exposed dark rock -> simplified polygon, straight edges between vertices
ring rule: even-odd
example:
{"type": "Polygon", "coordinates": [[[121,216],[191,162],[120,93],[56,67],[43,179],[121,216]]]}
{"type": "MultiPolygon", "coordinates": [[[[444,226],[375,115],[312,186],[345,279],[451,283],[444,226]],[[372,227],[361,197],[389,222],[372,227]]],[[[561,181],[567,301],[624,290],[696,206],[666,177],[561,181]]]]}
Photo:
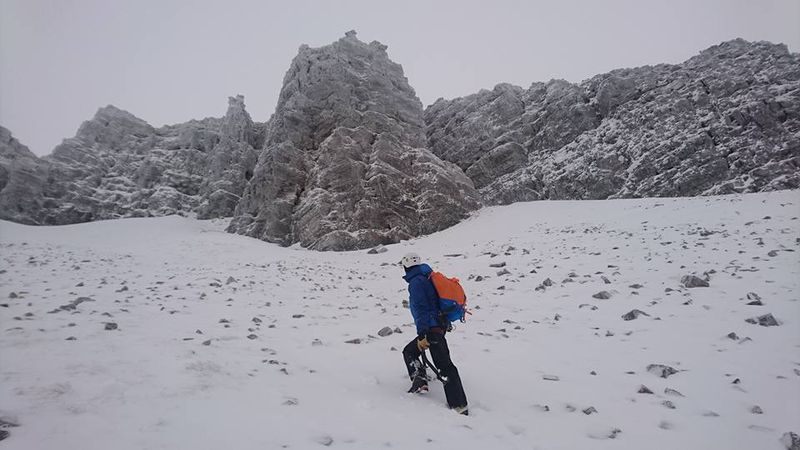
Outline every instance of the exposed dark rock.
{"type": "Polygon", "coordinates": [[[382,337],[388,336],[394,333],[391,327],[385,326],[387,327],[384,327],[378,331],[378,335],[382,337]]]}
{"type": "Polygon", "coordinates": [[[664,365],[660,364],[651,364],[647,366],[647,371],[656,375],[662,378],[667,378],[671,375],[678,373],[679,371],[669,366],[664,365]]]}
{"type": "Polygon", "coordinates": [[[770,326],[779,326],[780,324],[774,316],[770,313],[754,318],[750,318],[746,319],[746,322],[763,326],[767,327],[770,326]]]}
{"type": "Polygon", "coordinates": [[[800,450],[800,437],[797,433],[793,432],[787,432],[782,435],[780,440],[787,450],[800,450]]]}
{"type": "Polygon", "coordinates": [[[694,275],[686,275],[681,278],[680,282],[683,286],[687,288],[705,287],[709,287],[709,283],[705,280],[694,275]]]}
{"type": "Polygon", "coordinates": [[[113,322],[106,322],[104,328],[106,330],[114,330],[118,329],[118,324],[113,322]]]}
{"type": "Polygon", "coordinates": [[[593,298],[600,299],[610,299],[612,294],[607,291],[601,291],[592,295],[593,298]]]}
{"type": "Polygon", "coordinates": [[[675,396],[680,397],[684,397],[684,395],[678,391],[674,389],[669,388],[665,388],[664,393],[667,395],[675,396]]]}
{"type": "Polygon", "coordinates": [[[640,315],[647,316],[651,316],[649,314],[643,311],[636,309],[634,309],[625,314],[621,316],[624,320],[629,321],[637,319],[640,315]]]}

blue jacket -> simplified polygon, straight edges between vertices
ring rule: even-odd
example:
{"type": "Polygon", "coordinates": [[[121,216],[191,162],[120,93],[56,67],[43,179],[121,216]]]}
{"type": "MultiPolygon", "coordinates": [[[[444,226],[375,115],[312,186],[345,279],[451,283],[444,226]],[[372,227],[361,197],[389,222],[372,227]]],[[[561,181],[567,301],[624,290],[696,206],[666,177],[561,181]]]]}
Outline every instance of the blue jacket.
{"type": "Polygon", "coordinates": [[[420,264],[407,269],[406,274],[403,278],[408,282],[408,288],[410,297],[409,302],[409,306],[414,320],[418,335],[425,335],[430,328],[441,326],[438,319],[439,315],[439,297],[432,282],[428,279],[433,270],[426,264],[420,264]]]}

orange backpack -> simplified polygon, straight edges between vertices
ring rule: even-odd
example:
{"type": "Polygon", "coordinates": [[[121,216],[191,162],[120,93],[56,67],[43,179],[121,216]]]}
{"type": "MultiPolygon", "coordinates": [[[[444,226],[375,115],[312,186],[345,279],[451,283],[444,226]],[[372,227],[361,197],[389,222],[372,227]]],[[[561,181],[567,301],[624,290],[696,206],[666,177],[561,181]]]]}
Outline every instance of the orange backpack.
{"type": "Polygon", "coordinates": [[[439,297],[439,308],[443,317],[450,322],[458,321],[465,322],[465,314],[471,314],[466,305],[466,295],[462,286],[461,286],[458,278],[450,278],[439,272],[433,271],[429,277],[434,286],[439,297]]]}

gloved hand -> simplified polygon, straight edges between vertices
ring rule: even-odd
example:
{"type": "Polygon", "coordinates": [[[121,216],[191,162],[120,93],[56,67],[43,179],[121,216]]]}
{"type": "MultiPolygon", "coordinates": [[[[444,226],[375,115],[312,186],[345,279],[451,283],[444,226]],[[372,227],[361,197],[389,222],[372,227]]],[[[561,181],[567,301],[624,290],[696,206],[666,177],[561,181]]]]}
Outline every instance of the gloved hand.
{"type": "Polygon", "coordinates": [[[430,345],[427,339],[427,337],[423,336],[418,336],[417,341],[417,346],[420,352],[423,352],[428,349],[430,345]]]}

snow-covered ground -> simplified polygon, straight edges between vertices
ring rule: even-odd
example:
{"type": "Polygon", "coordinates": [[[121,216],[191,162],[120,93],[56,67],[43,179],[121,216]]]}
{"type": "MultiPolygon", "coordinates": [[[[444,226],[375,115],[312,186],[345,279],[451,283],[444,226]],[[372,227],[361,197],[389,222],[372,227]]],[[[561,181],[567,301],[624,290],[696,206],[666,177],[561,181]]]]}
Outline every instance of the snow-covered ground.
{"type": "Polygon", "coordinates": [[[57,227],[31,227],[0,221],[0,420],[15,423],[0,449],[129,449],[408,448],[511,449],[781,449],[780,437],[787,431],[800,432],[800,195],[799,191],[703,198],[524,203],[482,210],[464,223],[434,235],[387,247],[388,253],[321,253],[277,246],[222,232],[224,224],[174,217],[118,220],[57,227]],[[427,397],[405,394],[409,384],[399,350],[414,337],[399,258],[413,249],[436,269],[462,279],[475,312],[447,338],[471,405],[469,418],[447,410],[441,385],[434,381],[427,397]],[[710,287],[682,288],[680,278],[691,273],[709,280],[710,287]],[[679,371],[665,379],[647,370],[650,364],[664,364],[679,371]],[[771,313],[781,326],[761,326],[744,320],[771,313]],[[620,316],[635,308],[648,313],[628,322],[620,316]],[[386,326],[402,331],[380,338],[377,331],[386,326]],[[592,297],[607,290],[610,299],[592,297]],[[764,305],[747,305],[758,296],[764,305]],[[654,393],[638,393],[643,384],[654,393]]]}

